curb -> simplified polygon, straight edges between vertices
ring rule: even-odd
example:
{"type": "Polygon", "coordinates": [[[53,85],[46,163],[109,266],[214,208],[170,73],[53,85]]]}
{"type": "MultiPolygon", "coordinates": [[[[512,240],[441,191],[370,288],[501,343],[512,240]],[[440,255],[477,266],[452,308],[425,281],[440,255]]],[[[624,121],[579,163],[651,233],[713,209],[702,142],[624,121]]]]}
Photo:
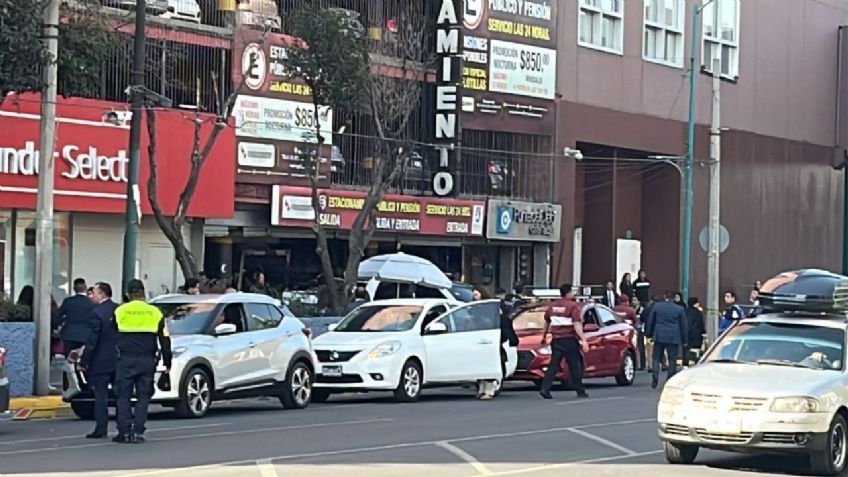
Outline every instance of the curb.
{"type": "Polygon", "coordinates": [[[48,419],[70,415],[70,406],[66,403],[64,403],[61,396],[44,396],[42,397],[24,397],[12,398],[10,404],[10,409],[14,411],[14,420],[48,419]]]}

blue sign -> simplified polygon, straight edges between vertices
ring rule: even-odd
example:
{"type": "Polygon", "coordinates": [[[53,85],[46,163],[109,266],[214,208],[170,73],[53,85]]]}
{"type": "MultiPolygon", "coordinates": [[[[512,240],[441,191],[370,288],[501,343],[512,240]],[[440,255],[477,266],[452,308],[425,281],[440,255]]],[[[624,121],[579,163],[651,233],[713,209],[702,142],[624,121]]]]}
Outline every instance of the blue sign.
{"type": "Polygon", "coordinates": [[[512,230],[514,219],[514,208],[509,206],[499,206],[497,209],[497,217],[496,232],[499,234],[509,234],[512,230]]]}

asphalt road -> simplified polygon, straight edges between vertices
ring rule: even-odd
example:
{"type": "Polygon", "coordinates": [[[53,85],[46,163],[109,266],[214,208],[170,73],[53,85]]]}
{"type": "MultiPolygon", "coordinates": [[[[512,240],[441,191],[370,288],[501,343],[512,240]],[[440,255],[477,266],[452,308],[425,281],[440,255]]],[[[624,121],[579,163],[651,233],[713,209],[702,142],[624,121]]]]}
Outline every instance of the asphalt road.
{"type": "Polygon", "coordinates": [[[168,477],[173,476],[210,477],[386,477],[393,476],[462,477],[524,475],[547,477],[566,475],[648,477],[724,476],[804,474],[804,461],[796,458],[756,457],[704,452],[693,467],[667,466],[656,433],[655,415],[658,393],[649,388],[647,375],[640,373],[635,387],[619,388],[606,379],[590,383],[590,399],[578,401],[572,392],[559,391],[553,401],[543,401],[532,388],[512,384],[495,401],[479,402],[465,389],[429,390],[420,403],[396,405],[387,395],[373,394],[338,398],[302,411],[283,411],[277,400],[255,400],[216,404],[214,411],[204,420],[177,420],[165,411],[153,414],[145,445],[120,445],[105,441],[94,442],[79,438],[91,429],[91,424],[71,419],[0,423],[0,476],[168,477]]]}

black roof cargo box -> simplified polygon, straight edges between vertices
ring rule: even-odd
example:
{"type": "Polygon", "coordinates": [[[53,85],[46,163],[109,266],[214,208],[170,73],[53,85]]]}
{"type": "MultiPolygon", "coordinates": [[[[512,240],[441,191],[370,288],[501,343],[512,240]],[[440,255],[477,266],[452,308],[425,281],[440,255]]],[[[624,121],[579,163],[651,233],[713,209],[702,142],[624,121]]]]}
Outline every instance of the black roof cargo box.
{"type": "Polygon", "coordinates": [[[848,277],[818,269],[804,269],[782,273],[765,282],[761,287],[759,296],[760,304],[765,311],[800,311],[819,312],[848,311],[848,277]]]}

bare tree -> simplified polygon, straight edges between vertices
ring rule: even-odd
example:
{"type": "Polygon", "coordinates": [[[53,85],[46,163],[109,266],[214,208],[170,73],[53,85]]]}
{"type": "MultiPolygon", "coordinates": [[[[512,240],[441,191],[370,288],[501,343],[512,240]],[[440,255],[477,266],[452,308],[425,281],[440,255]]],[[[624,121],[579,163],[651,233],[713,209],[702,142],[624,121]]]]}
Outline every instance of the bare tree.
{"type": "MultiPolygon", "coordinates": [[[[307,166],[315,218],[313,227],[318,243],[316,252],[321,260],[323,274],[333,308],[337,313],[342,312],[352,293],[358,277],[358,269],[366,247],[375,232],[377,209],[386,192],[401,176],[414,143],[415,132],[410,130],[410,119],[419,106],[422,81],[429,65],[424,11],[415,2],[411,2],[393,17],[396,29],[380,30],[380,38],[366,37],[364,28],[354,13],[344,10],[307,5],[299,8],[291,16],[293,34],[300,40],[289,49],[288,73],[293,77],[300,79],[311,88],[314,113],[312,138],[314,147],[304,147],[301,156],[307,166]],[[326,229],[321,220],[319,190],[322,184],[321,165],[321,146],[325,144],[319,110],[322,106],[366,115],[376,133],[368,142],[373,160],[367,194],[351,228],[348,244],[348,255],[343,278],[345,288],[339,293],[329,252],[326,229]]],[[[388,18],[366,18],[368,25],[385,25],[388,18]]],[[[371,10],[376,17],[383,14],[378,6],[371,10]]]]}

